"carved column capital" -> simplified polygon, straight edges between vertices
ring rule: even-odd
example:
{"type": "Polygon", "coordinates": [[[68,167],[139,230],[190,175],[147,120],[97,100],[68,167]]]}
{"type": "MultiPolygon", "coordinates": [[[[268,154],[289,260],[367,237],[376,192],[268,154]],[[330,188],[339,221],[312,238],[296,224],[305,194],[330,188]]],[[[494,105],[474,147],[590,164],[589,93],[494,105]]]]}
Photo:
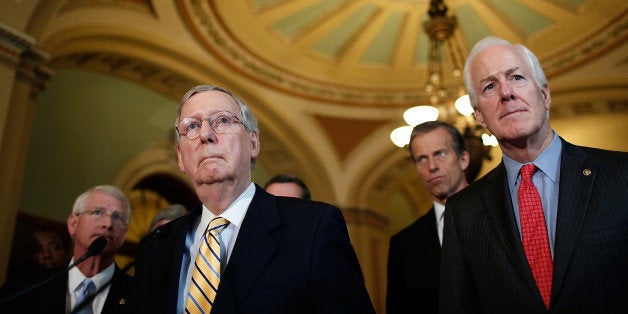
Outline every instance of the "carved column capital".
{"type": "Polygon", "coordinates": [[[54,72],[46,65],[49,58],[49,54],[38,47],[34,38],[4,23],[0,22],[0,66],[11,69],[15,74],[15,80],[30,84],[31,88],[31,96],[37,96],[44,90],[48,83],[54,72]]]}

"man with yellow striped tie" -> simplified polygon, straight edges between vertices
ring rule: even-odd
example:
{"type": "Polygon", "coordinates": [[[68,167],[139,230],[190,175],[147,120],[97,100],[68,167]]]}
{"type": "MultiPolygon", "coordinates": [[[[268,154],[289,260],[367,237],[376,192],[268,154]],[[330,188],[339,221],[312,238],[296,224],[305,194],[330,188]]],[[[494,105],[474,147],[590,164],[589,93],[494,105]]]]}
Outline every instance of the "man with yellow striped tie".
{"type": "Polygon", "coordinates": [[[139,247],[135,275],[133,313],[374,313],[354,250],[350,243],[346,225],[340,210],[333,205],[295,198],[272,196],[251,181],[251,169],[260,152],[259,132],[256,119],[245,103],[229,91],[213,86],[198,86],[187,92],[180,103],[175,128],[179,167],[190,179],[202,204],[186,215],[166,224],[144,238],[139,247]]]}

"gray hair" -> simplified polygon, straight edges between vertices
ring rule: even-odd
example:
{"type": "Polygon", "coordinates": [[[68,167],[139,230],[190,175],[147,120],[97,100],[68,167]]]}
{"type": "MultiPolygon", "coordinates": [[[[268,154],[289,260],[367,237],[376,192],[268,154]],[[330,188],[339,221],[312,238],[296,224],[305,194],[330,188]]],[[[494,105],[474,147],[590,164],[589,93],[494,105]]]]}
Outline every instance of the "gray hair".
{"type": "Polygon", "coordinates": [[[184,215],[188,212],[187,208],[180,204],[173,204],[158,212],[150,223],[149,232],[153,231],[155,229],[155,225],[160,221],[166,219],[172,220],[184,215]]]}
{"type": "Polygon", "coordinates": [[[130,201],[121,189],[115,186],[109,185],[100,185],[91,188],[84,192],[76,198],[73,206],[72,213],[77,215],[82,213],[85,209],[86,204],[88,199],[91,194],[95,192],[99,192],[105,194],[114,198],[123,203],[126,208],[128,213],[127,220],[130,220],[131,214],[131,208],[130,201]]]}
{"type": "Polygon", "coordinates": [[[490,47],[497,46],[506,46],[512,48],[523,56],[530,67],[532,72],[532,78],[540,89],[541,89],[548,84],[547,79],[538,59],[527,47],[519,44],[514,44],[506,40],[493,36],[488,36],[477,42],[469,54],[465,63],[463,75],[465,85],[470,97],[471,104],[474,109],[477,108],[477,95],[473,87],[470,70],[471,65],[478,55],[490,47]]]}
{"type": "Polygon", "coordinates": [[[231,92],[220,87],[208,85],[201,85],[192,88],[186,92],[178,106],[177,117],[175,123],[175,143],[178,144],[180,135],[177,128],[181,118],[182,107],[191,97],[199,93],[210,91],[219,91],[224,93],[233,98],[235,102],[239,105],[242,118],[242,123],[248,133],[258,131],[258,123],[256,118],[245,102],[231,92]]]}

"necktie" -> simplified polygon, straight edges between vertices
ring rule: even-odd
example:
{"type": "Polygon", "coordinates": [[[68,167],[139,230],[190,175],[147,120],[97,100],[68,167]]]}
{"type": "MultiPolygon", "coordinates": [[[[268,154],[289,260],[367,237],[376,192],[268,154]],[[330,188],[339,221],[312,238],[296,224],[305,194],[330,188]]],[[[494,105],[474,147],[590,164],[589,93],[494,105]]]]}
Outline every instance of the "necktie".
{"type": "Polygon", "coordinates": [[[523,165],[520,171],[522,179],[518,192],[518,197],[523,247],[535,281],[546,307],[549,308],[549,302],[551,293],[553,265],[550,252],[549,243],[542,205],[539,194],[532,181],[532,176],[537,169],[534,164],[523,165]]]}
{"type": "Polygon", "coordinates": [[[230,223],[225,218],[219,217],[215,217],[210,223],[205,233],[195,261],[195,266],[189,288],[186,306],[186,313],[210,313],[214,302],[220,280],[221,264],[221,246],[219,233],[230,223]]]}
{"type": "Polygon", "coordinates": [[[74,309],[71,313],[80,314],[93,314],[92,303],[93,299],[88,298],[96,291],[96,287],[94,283],[91,279],[87,278],[80,283],[75,290],[76,296],[76,301],[74,309]]]}

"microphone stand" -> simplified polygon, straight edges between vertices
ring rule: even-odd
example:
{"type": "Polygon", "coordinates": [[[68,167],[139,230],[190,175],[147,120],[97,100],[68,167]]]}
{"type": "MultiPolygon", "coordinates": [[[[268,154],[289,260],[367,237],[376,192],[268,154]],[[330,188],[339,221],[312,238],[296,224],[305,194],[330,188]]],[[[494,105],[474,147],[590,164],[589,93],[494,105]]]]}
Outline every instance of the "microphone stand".
{"type": "MultiPolygon", "coordinates": [[[[164,232],[161,228],[158,228],[152,233],[150,238],[142,251],[136,254],[136,258],[124,266],[121,270],[124,274],[135,265],[137,261],[141,260],[146,252],[152,247],[156,240],[164,234],[164,232]]],[[[113,278],[113,276],[107,281],[92,294],[87,296],[81,303],[75,305],[71,312],[73,314],[79,311],[85,306],[93,301],[93,300],[98,294],[111,285],[113,278]]]]}
{"type": "Polygon", "coordinates": [[[92,242],[89,247],[87,252],[76,261],[58,273],[39,283],[29,287],[26,289],[6,298],[6,299],[0,301],[0,306],[1,306],[30,292],[42,286],[51,282],[66,273],[71,269],[79,264],[89,257],[97,255],[101,253],[107,243],[106,238],[101,236],[92,242]]]}

